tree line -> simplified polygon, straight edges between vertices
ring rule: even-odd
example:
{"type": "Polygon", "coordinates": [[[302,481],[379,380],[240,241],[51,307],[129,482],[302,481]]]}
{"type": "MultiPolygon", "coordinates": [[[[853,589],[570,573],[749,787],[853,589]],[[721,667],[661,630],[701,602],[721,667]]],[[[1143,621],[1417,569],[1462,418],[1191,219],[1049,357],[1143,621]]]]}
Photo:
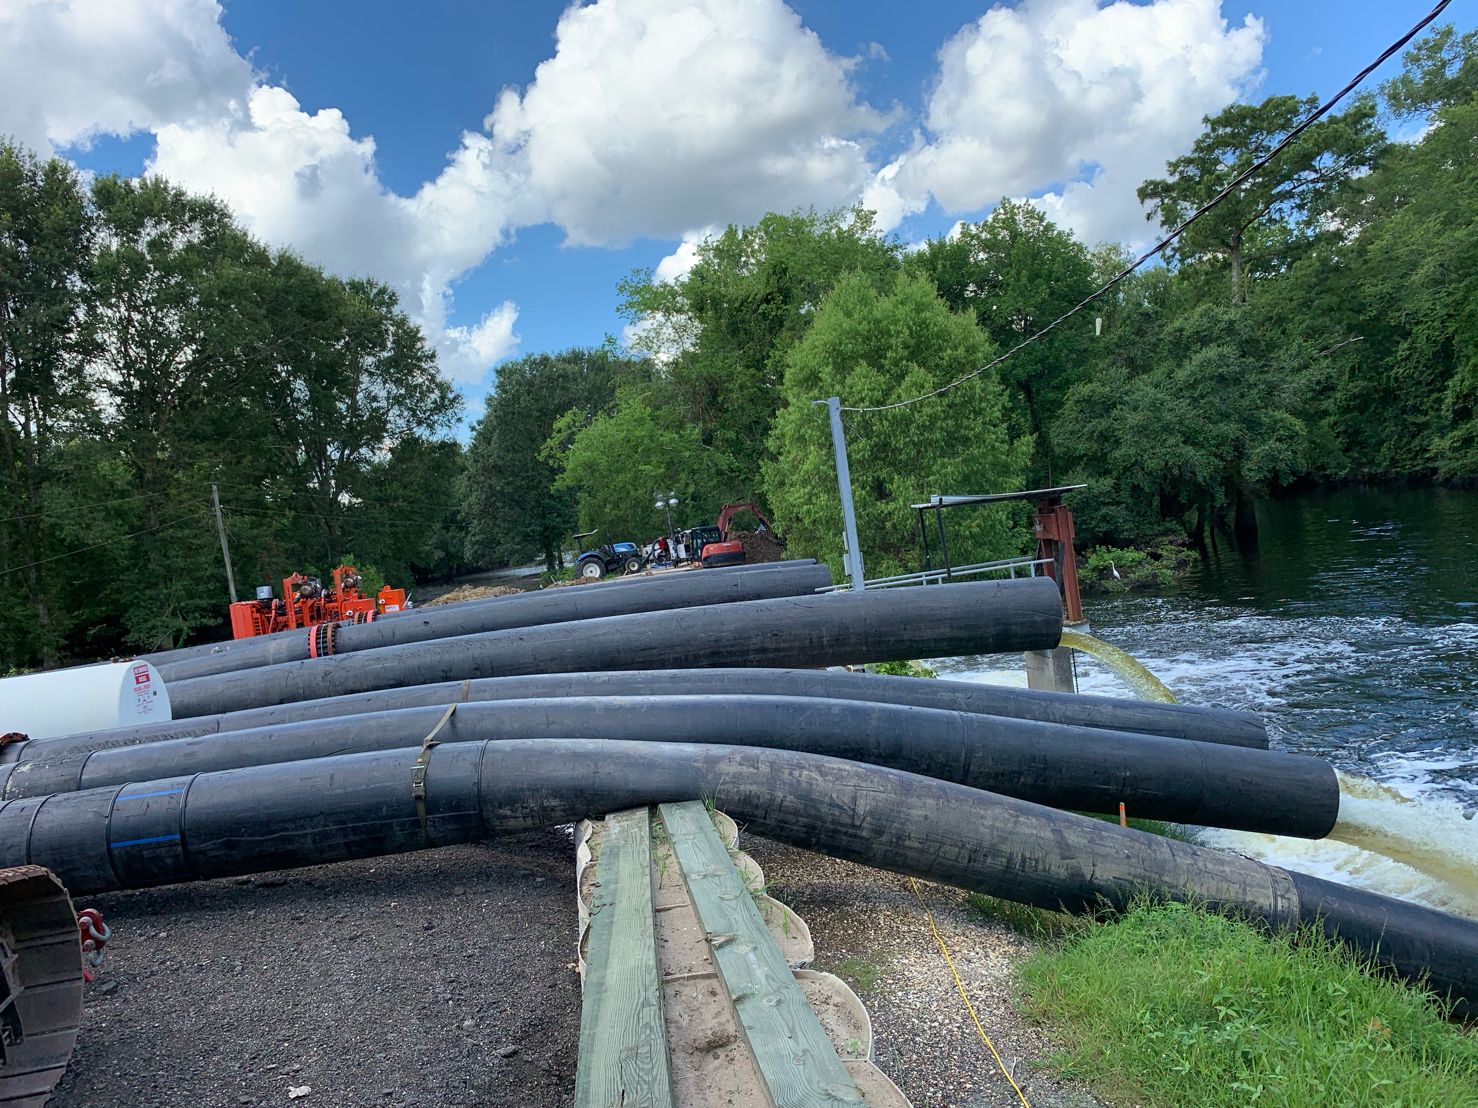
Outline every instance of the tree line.
{"type": "MultiPolygon", "coordinates": [[[[774,213],[705,241],[690,272],[672,282],[638,271],[619,286],[627,343],[527,356],[504,365],[464,448],[457,440],[459,400],[391,289],[370,279],[344,280],[252,240],[221,205],[153,178],[83,180],[63,162],[0,148],[0,669],[162,647],[221,632],[226,598],[209,492],[218,485],[242,587],[351,559],[403,584],[533,558],[558,571],[575,532],[599,529],[598,541],[653,538],[666,526],[652,493],[675,492],[680,524],[710,522],[725,501],[762,502],[794,553],[841,563],[840,511],[824,397],[843,400],[856,506],[870,575],[918,567],[912,503],[929,495],[1086,483],[1074,504],[1084,545],[1255,542],[1255,502],[1289,485],[1369,479],[1474,482],[1478,466],[1478,36],[1442,29],[1417,43],[1397,77],[1310,128],[1261,174],[1190,227],[1162,263],[1141,269],[1052,332],[985,372],[974,372],[1072,308],[1128,263],[1121,247],[1085,245],[1030,204],[1003,199],[989,217],[914,248],[880,231],[869,211],[774,213]]],[[[1171,226],[1207,202],[1314,107],[1313,99],[1278,96],[1211,116],[1193,147],[1138,190],[1149,220],[1171,226]]],[[[1030,541],[1020,517],[999,508],[959,517],[950,545],[957,559],[1010,556],[1030,541]]]]}
{"type": "MultiPolygon", "coordinates": [[[[914,248],[879,232],[869,211],[775,213],[704,242],[692,270],[674,282],[637,272],[620,287],[633,350],[572,351],[505,367],[471,445],[465,479],[483,506],[501,505],[505,556],[543,554],[554,564],[557,540],[578,525],[613,538],[647,538],[664,526],[651,493],[677,490],[687,523],[708,521],[725,500],[760,499],[792,550],[841,566],[840,510],[827,416],[814,402],[836,394],[851,409],[844,417],[862,543],[870,575],[918,568],[918,539],[911,504],[933,493],[981,493],[1077,482],[1090,486],[1073,501],[1085,545],[1149,546],[1168,538],[1192,545],[1255,541],[1255,502],[1289,485],[1371,479],[1473,482],[1478,472],[1478,36],[1447,27],[1414,45],[1399,76],[1311,126],[1261,173],[1193,224],[1159,264],[1142,268],[1041,340],[935,397],[893,408],[964,378],[1080,303],[1129,263],[1121,247],[1084,245],[1029,203],[1003,200],[986,219],[914,248]]],[[[1191,149],[1138,189],[1149,221],[1171,227],[1207,203],[1316,107],[1317,99],[1278,95],[1210,116],[1191,149]]],[[[959,559],[1008,556],[1024,549],[1029,535],[1008,509],[960,514],[951,552],[959,559]]]]}
{"type": "Polygon", "coordinates": [[[152,178],[99,177],[89,184],[59,158],[44,161],[10,144],[0,146],[0,581],[0,670],[173,646],[201,627],[221,627],[228,597],[211,502],[211,484],[218,485],[237,578],[249,598],[253,586],[303,567],[325,573],[341,558],[356,557],[392,577],[448,570],[463,559],[454,488],[462,464],[460,446],[446,437],[460,406],[418,328],[399,310],[395,292],[376,280],[334,278],[286,251],[269,251],[240,229],[223,205],[152,178]]]}

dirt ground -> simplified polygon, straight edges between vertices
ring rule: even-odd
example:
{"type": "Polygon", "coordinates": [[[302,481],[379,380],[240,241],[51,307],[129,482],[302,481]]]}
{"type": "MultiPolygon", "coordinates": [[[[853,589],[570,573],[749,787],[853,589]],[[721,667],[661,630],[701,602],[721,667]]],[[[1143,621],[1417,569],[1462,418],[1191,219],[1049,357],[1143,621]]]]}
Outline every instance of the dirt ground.
{"type": "Polygon", "coordinates": [[[101,907],[113,933],[101,979],[87,988],[84,1020],[76,1054],[52,1103],[67,1108],[170,1108],[294,1104],[309,1108],[478,1105],[547,1108],[572,1104],[579,1024],[579,990],[571,963],[576,925],[571,839],[557,830],[509,837],[492,843],[239,879],[87,898],[79,904],[101,907]],[[288,1090],[305,1086],[312,1092],[290,1101],[288,1090]]]}
{"type": "MultiPolygon", "coordinates": [[[[114,933],[100,980],[89,986],[79,1047],[52,1103],[63,1108],[225,1108],[293,1104],[308,1108],[421,1105],[561,1108],[572,1103],[579,1027],[579,989],[572,963],[577,928],[571,839],[565,831],[551,830],[417,854],[85,899],[78,906],[101,906],[114,933]]],[[[879,1065],[920,1108],[992,1108],[1018,1104],[974,1031],[906,880],[746,835],[740,844],[763,865],[772,892],[806,919],[816,943],[817,967],[848,977],[872,1016],[879,1065]]],[[[1025,939],[974,914],[954,889],[920,885],[992,1037],[1036,1108],[1084,1108],[1096,1102],[1032,1068],[1052,1048],[1040,1031],[1020,1015],[1011,966],[1031,950],[1025,939]]]]}
{"type": "Polygon", "coordinates": [[[418,602],[419,607],[431,607],[473,600],[491,599],[503,596],[515,595],[528,590],[506,585],[469,585],[463,584],[444,592],[436,593],[429,599],[418,602]]]}

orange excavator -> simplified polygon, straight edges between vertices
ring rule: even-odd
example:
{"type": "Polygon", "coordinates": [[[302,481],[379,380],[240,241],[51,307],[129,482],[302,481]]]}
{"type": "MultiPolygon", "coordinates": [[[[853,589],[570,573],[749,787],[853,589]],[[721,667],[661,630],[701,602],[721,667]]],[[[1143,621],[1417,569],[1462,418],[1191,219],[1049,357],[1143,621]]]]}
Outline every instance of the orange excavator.
{"type": "Polygon", "coordinates": [[[407,591],[386,586],[372,597],[362,593],[362,581],[355,566],[341,565],[333,570],[331,588],[325,589],[320,579],[296,572],[282,581],[282,598],[276,598],[270,585],[258,587],[255,600],[236,602],[229,607],[233,638],[238,639],[330,623],[366,623],[385,613],[398,611],[406,606],[407,591]]]}
{"type": "Polygon", "coordinates": [[[730,535],[730,525],[734,517],[741,511],[749,511],[759,522],[761,530],[773,533],[773,527],[768,519],[754,502],[740,502],[723,505],[716,522],[716,528],[719,533],[719,541],[703,542],[700,553],[701,563],[704,567],[714,567],[743,564],[747,559],[744,544],[730,535]]]}

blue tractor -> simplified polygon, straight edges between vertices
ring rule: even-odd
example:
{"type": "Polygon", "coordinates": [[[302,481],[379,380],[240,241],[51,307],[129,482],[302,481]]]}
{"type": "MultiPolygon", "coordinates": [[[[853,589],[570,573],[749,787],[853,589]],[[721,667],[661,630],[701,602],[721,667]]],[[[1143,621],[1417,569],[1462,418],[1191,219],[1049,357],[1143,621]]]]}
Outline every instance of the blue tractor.
{"type": "MultiPolygon", "coordinates": [[[[590,579],[600,579],[610,573],[634,573],[643,568],[644,562],[635,543],[628,542],[606,543],[581,552],[577,560],[577,572],[580,577],[590,579]]],[[[574,536],[578,541],[596,535],[596,530],[574,536]]]]}

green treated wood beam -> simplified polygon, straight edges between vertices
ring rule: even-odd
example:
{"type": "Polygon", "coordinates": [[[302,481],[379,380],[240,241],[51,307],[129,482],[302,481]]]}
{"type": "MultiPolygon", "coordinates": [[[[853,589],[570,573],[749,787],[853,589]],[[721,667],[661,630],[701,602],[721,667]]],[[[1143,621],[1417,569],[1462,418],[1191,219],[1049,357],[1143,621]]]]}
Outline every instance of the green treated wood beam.
{"type": "Polygon", "coordinates": [[[862,1098],[768,930],[702,803],[662,804],[661,814],[691,899],[708,939],[711,953],[763,1081],[776,1108],[834,1108],[838,1105],[862,1105],[862,1098]]]}
{"type": "Polygon", "coordinates": [[[575,1100],[576,1108],[674,1108],[652,908],[650,810],[640,808],[607,816],[597,858],[598,881],[591,898],[575,1100]]]}

